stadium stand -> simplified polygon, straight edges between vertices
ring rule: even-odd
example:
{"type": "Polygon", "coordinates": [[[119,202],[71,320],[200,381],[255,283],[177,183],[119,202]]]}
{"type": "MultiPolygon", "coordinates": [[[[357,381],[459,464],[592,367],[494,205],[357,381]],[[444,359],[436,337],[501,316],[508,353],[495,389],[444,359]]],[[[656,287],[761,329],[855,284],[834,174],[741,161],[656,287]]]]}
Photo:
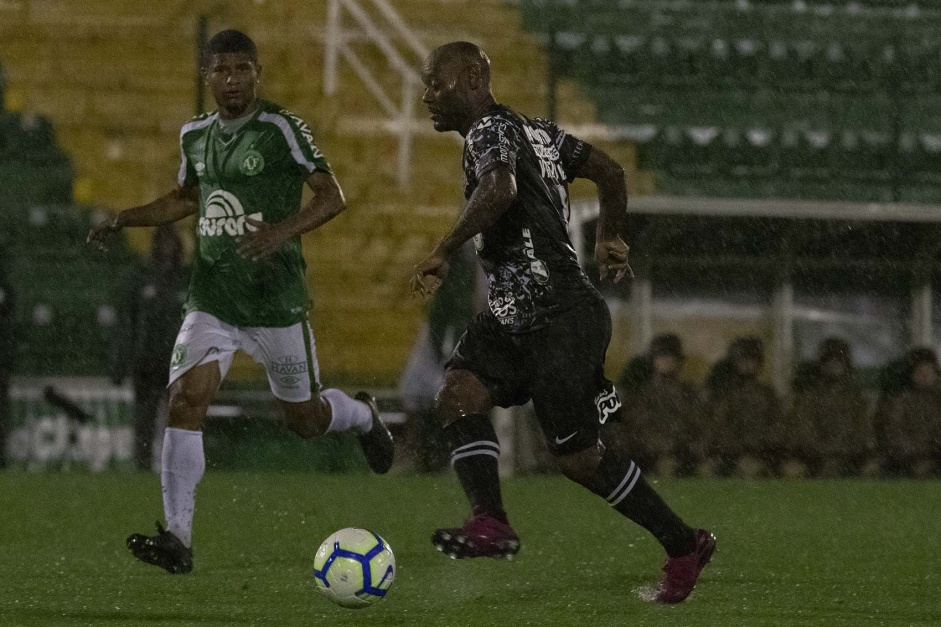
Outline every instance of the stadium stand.
{"type": "MultiPolygon", "coordinates": [[[[420,304],[407,298],[407,280],[413,265],[430,249],[460,208],[460,150],[454,138],[434,134],[419,108],[412,168],[417,184],[399,190],[395,178],[396,137],[381,127],[383,112],[348,68],[341,68],[337,95],[327,98],[321,92],[325,3],[300,0],[261,3],[109,2],[97,0],[85,3],[43,3],[26,12],[18,3],[0,3],[0,53],[13,93],[6,98],[55,121],[60,144],[73,161],[77,199],[117,209],[146,202],[173,185],[179,164],[178,128],[193,114],[196,84],[194,43],[199,15],[208,15],[210,32],[227,27],[243,28],[255,38],[263,55],[263,95],[295,111],[311,124],[345,191],[349,209],[322,232],[309,236],[305,247],[315,308],[312,320],[318,340],[318,354],[332,381],[360,381],[366,376],[380,385],[394,385],[424,313],[420,304]]],[[[536,37],[524,34],[519,10],[498,0],[459,2],[440,0],[397,0],[393,6],[429,47],[454,39],[470,39],[484,44],[498,68],[495,89],[500,98],[531,114],[545,114],[545,51],[536,37]],[[429,4],[448,8],[448,26],[444,29],[429,4]]],[[[594,105],[566,81],[559,90],[560,109],[568,122],[593,123],[594,105]]],[[[382,57],[365,42],[357,42],[357,49],[379,78],[393,88],[382,57]]],[[[649,184],[633,170],[633,146],[609,147],[629,168],[634,190],[649,184]]],[[[237,360],[233,377],[256,377],[251,360],[237,360]]],[[[147,232],[128,232],[131,247],[141,252],[147,249],[147,232]]]]}
{"type": "Polygon", "coordinates": [[[0,110],[0,186],[4,191],[0,201],[0,210],[5,226],[1,243],[17,297],[17,355],[15,373],[22,375],[86,375],[103,373],[106,361],[104,336],[113,319],[113,288],[130,253],[121,239],[105,257],[82,255],[82,246],[93,217],[93,210],[72,203],[73,170],[69,159],[57,143],[53,125],[46,117],[30,112],[11,112],[0,110]]]}
{"type": "Polygon", "coordinates": [[[523,0],[522,11],[526,27],[547,34],[562,73],[576,79],[597,103],[601,121],[618,127],[621,135],[638,143],[640,165],[657,171],[657,186],[660,191],[687,194],[694,190],[721,196],[825,198],[865,201],[934,201],[941,175],[938,93],[941,77],[937,62],[941,41],[928,18],[939,16],[937,4],[924,2],[780,2],[719,1],[703,2],[604,0],[586,2],[523,0]]]}

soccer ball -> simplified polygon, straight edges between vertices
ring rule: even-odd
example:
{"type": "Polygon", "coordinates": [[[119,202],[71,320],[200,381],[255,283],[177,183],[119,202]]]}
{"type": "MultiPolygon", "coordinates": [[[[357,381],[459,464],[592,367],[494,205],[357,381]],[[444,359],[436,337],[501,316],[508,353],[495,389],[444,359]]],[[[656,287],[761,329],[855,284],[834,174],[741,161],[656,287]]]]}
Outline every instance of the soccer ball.
{"type": "Polygon", "coordinates": [[[366,607],[384,598],[393,582],[395,574],[395,559],[390,546],[379,535],[367,530],[356,528],[345,528],[334,533],[323,542],[315,555],[313,579],[319,590],[330,600],[343,607],[356,609],[366,607]]]}

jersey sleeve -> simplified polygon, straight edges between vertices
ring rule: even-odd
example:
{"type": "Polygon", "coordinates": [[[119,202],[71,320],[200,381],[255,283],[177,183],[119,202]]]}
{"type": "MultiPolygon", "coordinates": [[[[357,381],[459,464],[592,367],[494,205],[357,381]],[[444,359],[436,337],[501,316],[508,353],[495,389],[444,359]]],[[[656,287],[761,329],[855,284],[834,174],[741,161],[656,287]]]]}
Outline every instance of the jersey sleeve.
{"type": "Polygon", "coordinates": [[[316,144],[310,126],[298,116],[286,110],[281,110],[278,115],[269,116],[269,121],[273,122],[281,129],[288,146],[293,161],[302,174],[309,175],[317,171],[332,174],[330,166],[324,155],[316,144]]]}
{"type": "Polygon", "coordinates": [[[517,157],[520,147],[520,133],[517,126],[505,118],[498,116],[492,116],[483,119],[474,127],[468,135],[467,140],[471,162],[475,176],[478,180],[485,174],[496,167],[501,165],[509,167],[511,171],[515,176],[517,157]]]}
{"type": "Polygon", "coordinates": [[[560,160],[568,182],[572,182],[576,178],[576,174],[589,157],[592,147],[589,143],[583,141],[564,131],[553,122],[548,120],[541,120],[553,135],[555,146],[559,153],[560,160]]]}
{"type": "Polygon", "coordinates": [[[193,187],[198,185],[198,177],[195,169],[192,163],[187,157],[184,139],[186,128],[181,133],[180,139],[181,161],[178,177],[178,185],[181,187],[193,187]]]}

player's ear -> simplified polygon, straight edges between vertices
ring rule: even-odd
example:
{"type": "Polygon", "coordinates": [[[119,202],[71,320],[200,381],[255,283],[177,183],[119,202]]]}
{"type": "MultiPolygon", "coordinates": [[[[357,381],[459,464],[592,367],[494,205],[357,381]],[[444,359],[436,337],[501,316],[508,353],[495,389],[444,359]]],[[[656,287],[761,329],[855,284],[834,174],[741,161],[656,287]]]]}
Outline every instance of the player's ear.
{"type": "Polygon", "coordinates": [[[256,67],[256,83],[260,83],[260,81],[262,73],[262,67],[260,64],[256,64],[255,69],[256,67]]]}
{"type": "Polygon", "coordinates": [[[480,88],[482,81],[482,74],[480,66],[478,63],[471,63],[467,69],[467,76],[468,86],[470,89],[475,91],[480,88]]]}

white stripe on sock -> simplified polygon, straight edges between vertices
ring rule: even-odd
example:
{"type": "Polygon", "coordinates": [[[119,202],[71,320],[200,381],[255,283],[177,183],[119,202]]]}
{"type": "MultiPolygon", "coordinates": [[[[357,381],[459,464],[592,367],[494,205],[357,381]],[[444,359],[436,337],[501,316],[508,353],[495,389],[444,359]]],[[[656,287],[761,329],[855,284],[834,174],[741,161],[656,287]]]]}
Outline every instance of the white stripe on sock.
{"type": "Polygon", "coordinates": [[[635,469],[635,464],[632,460],[629,468],[621,482],[617,487],[606,499],[609,503],[620,491],[628,481],[632,474],[635,469]]]}
{"type": "Polygon", "coordinates": [[[458,460],[468,457],[482,455],[488,455],[498,459],[500,456],[498,452],[488,448],[481,449],[478,449],[457,454],[452,456],[451,461],[452,465],[458,460]]]}
{"type": "Polygon", "coordinates": [[[493,441],[481,440],[455,448],[452,452],[452,455],[456,454],[468,449],[479,446],[486,446],[494,448],[495,450],[499,452],[500,448],[498,443],[493,441]]]}
{"type": "Polygon", "coordinates": [[[639,468],[638,468],[633,478],[630,482],[626,488],[622,493],[615,501],[611,502],[611,507],[616,507],[632,490],[634,486],[640,477],[641,473],[639,468]]]}

